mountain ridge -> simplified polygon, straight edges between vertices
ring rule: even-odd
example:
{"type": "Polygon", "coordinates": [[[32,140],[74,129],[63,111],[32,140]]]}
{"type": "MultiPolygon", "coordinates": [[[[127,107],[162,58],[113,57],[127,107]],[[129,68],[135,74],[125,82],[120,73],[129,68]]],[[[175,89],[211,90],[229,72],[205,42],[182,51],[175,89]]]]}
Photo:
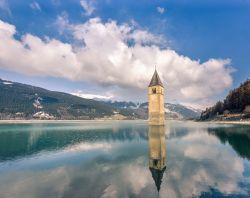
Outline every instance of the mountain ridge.
{"type": "MultiPolygon", "coordinates": [[[[63,120],[67,119],[72,120],[77,119],[81,120],[98,119],[147,119],[147,102],[139,103],[123,101],[102,101],[83,98],[67,93],[55,91],[51,91],[46,89],[30,85],[4,80],[0,78],[0,119],[56,119],[63,120]]],[[[201,111],[196,112],[190,108],[183,106],[185,105],[177,104],[165,103],[166,118],[177,119],[189,119],[198,118],[201,111]]]]}

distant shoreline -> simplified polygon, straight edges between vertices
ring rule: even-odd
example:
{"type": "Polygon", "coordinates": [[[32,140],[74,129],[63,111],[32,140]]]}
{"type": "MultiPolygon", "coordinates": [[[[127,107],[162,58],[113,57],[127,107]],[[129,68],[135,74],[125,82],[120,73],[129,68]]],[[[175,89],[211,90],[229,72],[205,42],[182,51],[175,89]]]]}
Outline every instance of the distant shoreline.
{"type": "MultiPolygon", "coordinates": [[[[149,120],[143,120],[139,119],[133,120],[105,120],[101,119],[93,120],[37,120],[33,119],[35,120],[0,120],[0,124],[16,124],[21,123],[19,124],[32,123],[70,123],[76,123],[99,122],[118,122],[122,121],[133,122],[146,122],[149,120]]],[[[209,123],[226,124],[235,124],[246,125],[250,125],[250,120],[240,121],[203,121],[185,120],[178,120],[178,119],[175,121],[191,121],[201,123],[209,123]]],[[[174,119],[169,119],[172,120],[174,119]]]]}
{"type": "Polygon", "coordinates": [[[84,122],[82,123],[91,122],[109,122],[126,121],[140,121],[147,122],[147,120],[139,120],[141,119],[135,120],[107,120],[100,119],[96,120],[0,120],[0,124],[7,124],[24,123],[77,123],[84,122]]]}
{"type": "Polygon", "coordinates": [[[239,124],[246,125],[250,125],[250,121],[211,121],[214,123],[229,124],[239,124]]]}
{"type": "Polygon", "coordinates": [[[209,123],[224,124],[233,124],[246,125],[250,125],[250,120],[245,120],[243,121],[196,121],[198,122],[209,123]]]}

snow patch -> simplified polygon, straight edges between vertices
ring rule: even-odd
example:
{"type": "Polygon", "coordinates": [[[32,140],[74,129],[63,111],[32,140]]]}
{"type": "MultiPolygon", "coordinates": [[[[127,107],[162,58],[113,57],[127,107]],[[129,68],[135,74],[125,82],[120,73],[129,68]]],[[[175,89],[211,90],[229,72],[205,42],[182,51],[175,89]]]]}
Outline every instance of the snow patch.
{"type": "Polygon", "coordinates": [[[42,99],[43,98],[39,97],[34,101],[33,106],[38,109],[42,109],[43,107],[40,102],[42,99]]]}
{"type": "Polygon", "coordinates": [[[54,119],[55,117],[54,116],[42,111],[40,111],[36,113],[32,116],[35,118],[44,119],[54,119]]]}
{"type": "Polygon", "coordinates": [[[202,111],[198,109],[192,108],[194,107],[186,106],[187,108],[197,113],[201,113],[202,111]]]}
{"type": "Polygon", "coordinates": [[[129,108],[134,109],[138,109],[140,107],[141,103],[137,102],[139,103],[132,103],[136,106],[131,106],[133,105],[129,106],[129,108]]]}
{"type": "Polygon", "coordinates": [[[8,85],[12,85],[13,83],[9,81],[3,81],[3,84],[8,85]]]}
{"type": "Polygon", "coordinates": [[[104,100],[108,100],[114,97],[112,95],[108,96],[106,95],[102,95],[92,94],[84,93],[81,91],[77,91],[79,92],[71,93],[71,94],[82,98],[89,99],[95,99],[104,100]]]}
{"type": "Polygon", "coordinates": [[[173,112],[169,110],[171,109],[165,108],[165,112],[168,113],[173,112]]]}

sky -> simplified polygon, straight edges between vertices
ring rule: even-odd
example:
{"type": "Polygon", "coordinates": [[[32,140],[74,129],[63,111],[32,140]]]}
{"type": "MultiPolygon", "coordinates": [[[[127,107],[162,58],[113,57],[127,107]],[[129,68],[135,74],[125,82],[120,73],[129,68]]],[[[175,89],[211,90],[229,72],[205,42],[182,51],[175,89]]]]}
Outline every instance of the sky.
{"type": "Polygon", "coordinates": [[[156,66],[165,88],[165,102],[180,103],[199,108],[204,108],[213,104],[218,100],[223,100],[228,91],[238,86],[250,76],[250,0],[208,0],[204,1],[196,0],[142,0],[138,1],[126,0],[34,0],[0,0],[0,78],[42,87],[51,90],[60,91],[77,94],[83,97],[107,99],[123,101],[137,101],[142,102],[147,100],[147,88],[156,66]]]}

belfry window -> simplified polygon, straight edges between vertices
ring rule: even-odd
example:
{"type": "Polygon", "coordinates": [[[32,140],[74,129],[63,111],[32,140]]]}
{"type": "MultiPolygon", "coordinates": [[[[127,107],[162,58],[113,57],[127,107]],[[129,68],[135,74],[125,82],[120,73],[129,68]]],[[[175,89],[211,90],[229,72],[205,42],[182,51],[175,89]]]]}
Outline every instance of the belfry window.
{"type": "Polygon", "coordinates": [[[153,166],[158,166],[158,160],[154,159],[153,162],[153,166]]]}
{"type": "Polygon", "coordinates": [[[156,94],[156,88],[152,88],[152,93],[155,94],[156,94]]]}

